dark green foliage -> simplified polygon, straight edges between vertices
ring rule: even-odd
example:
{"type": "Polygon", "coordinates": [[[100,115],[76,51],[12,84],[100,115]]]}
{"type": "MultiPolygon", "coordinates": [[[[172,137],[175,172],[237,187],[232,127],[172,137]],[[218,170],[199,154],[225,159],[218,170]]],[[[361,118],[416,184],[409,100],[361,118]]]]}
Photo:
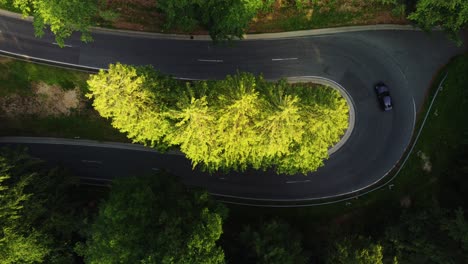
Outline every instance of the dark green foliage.
{"type": "Polygon", "coordinates": [[[31,195],[25,191],[26,186],[30,184],[34,174],[15,175],[18,177],[12,179],[11,170],[13,169],[12,162],[3,156],[0,156],[0,224],[1,228],[0,233],[0,257],[3,263],[19,263],[17,262],[27,263],[42,262],[52,249],[48,246],[50,242],[44,234],[34,229],[33,224],[26,213],[25,208],[25,204],[31,199],[31,195]]]}
{"type": "Polygon", "coordinates": [[[99,213],[91,227],[86,245],[79,246],[77,250],[83,254],[87,263],[178,263],[197,264],[224,263],[224,252],[216,243],[222,232],[222,224],[227,212],[225,208],[211,200],[207,193],[189,190],[177,181],[172,175],[164,174],[151,176],[137,177],[116,180],[112,186],[109,198],[101,204],[99,213]]]}
{"type": "Polygon", "coordinates": [[[409,19],[414,21],[422,28],[428,31],[432,29],[436,26],[442,27],[449,35],[453,39],[460,43],[462,43],[458,36],[459,31],[466,27],[468,24],[468,1],[464,0],[419,0],[416,6],[416,10],[408,16],[409,19]]]}
{"type": "Polygon", "coordinates": [[[240,239],[244,246],[247,254],[243,256],[245,259],[244,263],[273,264],[297,264],[308,263],[308,259],[303,251],[302,246],[301,237],[299,233],[291,228],[287,223],[279,220],[272,220],[254,228],[250,226],[245,227],[243,232],[240,235],[240,239]]]}
{"type": "Polygon", "coordinates": [[[180,26],[185,30],[192,30],[198,25],[202,25],[208,29],[212,38],[216,41],[223,40],[228,40],[234,38],[242,38],[246,28],[258,11],[266,7],[266,5],[263,0],[157,0],[158,7],[166,17],[166,27],[180,26]]]}
{"type": "Polygon", "coordinates": [[[0,224],[2,228],[0,232],[0,257],[3,263],[74,263],[75,257],[73,252],[74,236],[81,227],[81,216],[75,209],[76,204],[70,200],[69,194],[73,187],[73,180],[61,171],[48,169],[41,163],[32,159],[21,151],[2,150],[0,158],[0,224]]]}
{"type": "Polygon", "coordinates": [[[327,259],[327,263],[332,264],[383,264],[383,247],[378,243],[373,243],[370,238],[356,237],[354,238],[344,238],[337,242],[335,242],[328,254],[327,259]]]}
{"type": "Polygon", "coordinates": [[[90,33],[90,28],[93,24],[93,20],[97,13],[98,9],[98,0],[18,0],[0,0],[0,4],[11,6],[20,11],[26,16],[33,16],[34,20],[33,24],[35,29],[35,34],[40,37],[44,35],[44,30],[47,26],[53,32],[56,38],[56,42],[63,47],[65,39],[71,36],[72,33],[76,31],[81,33],[81,40],[86,42],[92,40],[90,33]]]}
{"type": "Polygon", "coordinates": [[[468,258],[467,244],[468,238],[468,225],[462,211],[450,212],[435,207],[417,212],[408,212],[402,215],[399,224],[388,228],[386,234],[386,240],[388,244],[388,249],[392,250],[398,256],[398,260],[402,263],[427,264],[435,263],[439,264],[458,263],[464,263],[468,258]]]}

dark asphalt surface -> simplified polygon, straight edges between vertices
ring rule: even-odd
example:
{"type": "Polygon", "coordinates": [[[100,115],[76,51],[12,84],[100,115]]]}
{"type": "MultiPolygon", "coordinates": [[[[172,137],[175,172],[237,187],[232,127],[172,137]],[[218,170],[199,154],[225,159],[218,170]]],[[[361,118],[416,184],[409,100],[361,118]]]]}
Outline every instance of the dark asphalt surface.
{"type": "Polygon", "coordinates": [[[49,33],[42,39],[34,38],[31,25],[27,22],[9,18],[0,18],[0,50],[46,59],[88,66],[105,68],[110,63],[119,62],[138,65],[150,64],[165,73],[184,78],[204,79],[208,78],[219,79],[238,70],[263,74],[268,80],[296,76],[321,76],[336,81],[346,88],[354,101],[356,112],[355,128],[347,143],[327,160],[324,167],[306,176],[300,175],[293,176],[277,175],[267,172],[250,171],[243,173],[208,175],[191,170],[190,163],[181,156],[165,155],[148,152],[59,145],[31,144],[29,148],[33,155],[49,160],[66,164],[79,176],[111,178],[152,171],[152,168],[165,168],[182,177],[187,184],[205,187],[212,193],[231,196],[260,199],[313,199],[340,195],[361,189],[381,179],[397,162],[410,142],[415,120],[415,113],[420,107],[436,71],[454,55],[466,50],[466,46],[458,48],[438,32],[430,35],[416,31],[370,31],[305,37],[292,39],[244,41],[236,42],[231,46],[214,46],[211,42],[190,40],[166,40],[107,34],[93,34],[94,42],[87,44],[81,43],[76,36],[65,44],[72,46],[61,49],[53,43],[53,38],[49,33]],[[384,81],[390,88],[395,108],[390,112],[381,112],[372,86],[379,80],[384,81]],[[101,163],[89,163],[89,159],[101,163]]]}

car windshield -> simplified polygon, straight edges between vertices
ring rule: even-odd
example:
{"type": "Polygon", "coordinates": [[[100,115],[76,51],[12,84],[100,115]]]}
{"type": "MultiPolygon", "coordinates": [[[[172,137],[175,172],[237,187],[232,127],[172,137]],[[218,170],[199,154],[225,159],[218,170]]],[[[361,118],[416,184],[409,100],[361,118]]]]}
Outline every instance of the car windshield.
{"type": "Polygon", "coordinates": [[[387,87],[382,85],[383,86],[379,86],[378,88],[378,92],[381,93],[388,92],[388,88],[387,87]]]}

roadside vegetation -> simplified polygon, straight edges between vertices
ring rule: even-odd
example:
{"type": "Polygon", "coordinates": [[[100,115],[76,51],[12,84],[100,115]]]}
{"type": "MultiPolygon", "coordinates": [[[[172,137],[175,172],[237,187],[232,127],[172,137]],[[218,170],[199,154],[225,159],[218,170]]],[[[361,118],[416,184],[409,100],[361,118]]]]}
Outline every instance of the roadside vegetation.
{"type": "Polygon", "coordinates": [[[172,175],[163,174],[140,177],[131,177],[115,181],[110,190],[106,187],[99,188],[78,185],[78,179],[71,177],[64,169],[50,168],[45,164],[30,157],[22,150],[1,149],[0,154],[0,262],[4,264],[28,263],[84,263],[133,263],[224,263],[224,252],[217,242],[222,232],[223,219],[227,218],[227,209],[222,205],[212,200],[206,192],[188,189],[180,183],[172,175]]]}
{"type": "Polygon", "coordinates": [[[107,264],[120,263],[184,263],[189,264],[224,263],[224,251],[217,243],[222,233],[223,219],[227,218],[227,209],[221,204],[213,200],[206,192],[198,190],[189,190],[173,176],[165,173],[154,175],[124,178],[114,182],[108,198],[100,204],[99,211],[86,232],[86,242],[78,244],[76,248],[80,255],[84,256],[85,263],[107,264]]]}
{"type": "Polygon", "coordinates": [[[159,0],[113,0],[101,1],[95,0],[73,1],[51,0],[0,0],[0,7],[34,17],[34,26],[37,36],[42,36],[47,26],[55,34],[57,43],[63,45],[66,38],[70,37],[73,31],[80,32],[82,41],[91,41],[90,26],[101,26],[124,29],[159,32],[197,34],[209,32],[214,41],[230,40],[243,37],[245,33],[277,32],[341,26],[371,24],[406,24],[410,20],[427,31],[436,26],[441,26],[455,41],[460,42],[457,33],[468,24],[468,3],[464,0],[368,0],[241,0],[229,1],[225,0],[207,1],[159,0]]]}
{"type": "Polygon", "coordinates": [[[2,149],[0,153],[0,262],[5,264],[22,263],[74,263],[75,255],[73,248],[77,234],[83,229],[88,199],[92,200],[91,196],[84,195],[83,190],[77,185],[77,181],[62,169],[51,169],[45,164],[29,157],[23,151],[2,149]]]}
{"type": "Polygon", "coordinates": [[[186,263],[339,263],[465,263],[468,256],[468,224],[467,219],[468,199],[465,193],[468,186],[467,176],[468,156],[466,150],[468,127],[464,113],[468,103],[468,92],[465,88],[468,79],[468,53],[452,60],[435,80],[428,102],[446,72],[447,77],[430,113],[427,122],[413,153],[392,186],[346,203],[308,208],[256,208],[222,205],[213,200],[204,191],[188,189],[179,183],[176,178],[163,172],[149,176],[142,175],[115,181],[111,188],[82,186],[63,169],[50,167],[43,163],[29,157],[22,150],[1,150],[0,155],[0,259],[6,263],[115,263],[116,258],[135,262],[158,263],[164,261],[186,263]]]}
{"type": "Polygon", "coordinates": [[[177,146],[191,161],[194,167],[198,165],[211,172],[221,170],[225,171],[232,170],[242,171],[249,168],[266,170],[273,167],[279,173],[293,174],[313,171],[320,167],[328,156],[328,149],[340,140],[348,126],[348,105],[339,92],[329,87],[299,83],[291,85],[284,80],[276,82],[267,82],[262,77],[246,73],[239,73],[220,81],[206,81],[182,82],[160,74],[150,67],[136,67],[117,64],[110,66],[108,71],[101,70],[98,75],[93,75],[88,82],[90,91],[88,97],[93,99],[93,105],[101,116],[112,119],[112,125],[127,135],[134,142],[152,146],[162,150],[177,146]]]}

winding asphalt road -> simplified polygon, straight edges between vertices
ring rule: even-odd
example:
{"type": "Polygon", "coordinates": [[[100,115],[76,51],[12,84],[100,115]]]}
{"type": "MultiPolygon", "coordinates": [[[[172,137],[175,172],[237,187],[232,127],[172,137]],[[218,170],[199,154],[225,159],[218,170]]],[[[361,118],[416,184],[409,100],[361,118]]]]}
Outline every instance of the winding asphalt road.
{"type": "MultiPolygon", "coordinates": [[[[135,35],[94,33],[94,42],[87,44],[81,43],[76,35],[68,41],[66,48],[58,48],[50,34],[41,39],[34,38],[30,22],[0,16],[0,50],[50,60],[98,68],[106,68],[109,63],[119,62],[138,65],[151,64],[161,71],[181,78],[202,79],[220,79],[239,70],[263,74],[268,80],[296,76],[321,76],[337,82],[343,86],[351,96],[356,110],[355,128],[345,145],[332,155],[319,170],[306,176],[298,175],[293,176],[275,175],[270,172],[249,171],[242,173],[208,175],[191,169],[190,163],[180,155],[163,155],[150,151],[139,151],[117,148],[91,147],[62,144],[26,144],[33,155],[68,166],[78,175],[89,177],[110,178],[150,172],[156,168],[164,168],[182,177],[187,184],[204,187],[213,193],[221,196],[276,201],[311,200],[338,196],[357,191],[374,183],[387,174],[401,158],[410,141],[413,132],[417,110],[421,107],[425,95],[430,85],[433,74],[454,55],[466,50],[466,46],[458,48],[438,32],[429,35],[418,31],[377,30],[270,40],[249,40],[236,42],[231,46],[215,46],[206,41],[161,39],[135,35]],[[390,86],[395,106],[391,112],[380,112],[372,84],[381,79],[390,86]]],[[[0,140],[0,145],[8,144],[4,140],[0,140]]]]}

